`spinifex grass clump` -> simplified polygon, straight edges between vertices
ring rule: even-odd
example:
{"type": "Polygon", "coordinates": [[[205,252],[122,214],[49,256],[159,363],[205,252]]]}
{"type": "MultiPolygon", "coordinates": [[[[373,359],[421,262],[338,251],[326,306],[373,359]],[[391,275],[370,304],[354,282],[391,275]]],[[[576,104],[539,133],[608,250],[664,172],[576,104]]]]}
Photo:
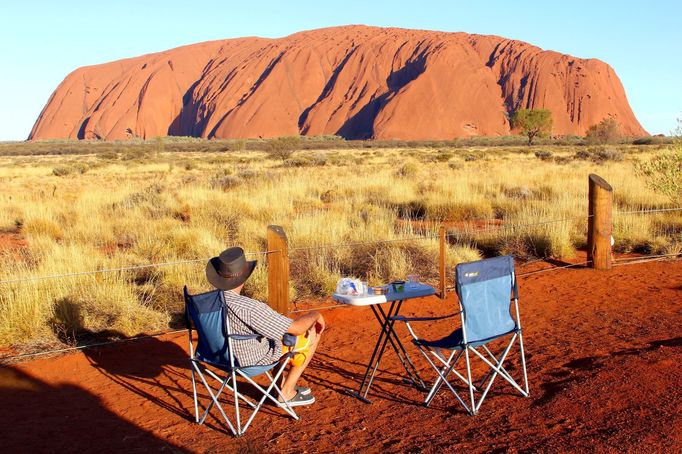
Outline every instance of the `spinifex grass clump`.
{"type": "MultiPolygon", "coordinates": [[[[389,148],[387,143],[375,144],[382,150],[350,149],[345,141],[325,140],[323,149],[307,150],[316,144],[304,139],[292,159],[318,164],[302,165],[269,159],[264,151],[250,150],[261,142],[179,140],[154,143],[33,144],[30,151],[57,152],[60,146],[79,154],[38,154],[28,157],[0,157],[0,241],[0,281],[154,264],[162,265],[140,269],[13,283],[0,284],[0,344],[67,341],[91,332],[125,336],[177,327],[182,309],[182,287],[187,284],[194,293],[210,289],[204,275],[205,260],[231,245],[241,245],[259,264],[246,287],[247,294],[267,300],[267,254],[266,228],[271,224],[282,225],[290,241],[291,297],[310,299],[329,296],[339,277],[354,276],[375,284],[417,273],[424,281],[437,280],[438,226],[445,225],[449,233],[446,260],[450,283],[455,263],[508,252],[518,256],[569,257],[584,245],[587,220],[587,174],[597,172],[615,187],[615,211],[672,206],[666,197],[655,192],[633,174],[632,159],[648,159],[649,155],[626,149],[624,161],[575,159],[576,146],[541,146],[557,159],[537,160],[533,149],[510,142],[504,150],[489,147],[497,142],[444,143],[389,148]],[[78,163],[88,166],[88,171],[55,175],[53,169],[78,163]],[[549,219],[559,222],[532,225],[549,219]]],[[[616,250],[661,252],[679,249],[682,217],[676,212],[654,216],[614,216],[616,250]]]]}

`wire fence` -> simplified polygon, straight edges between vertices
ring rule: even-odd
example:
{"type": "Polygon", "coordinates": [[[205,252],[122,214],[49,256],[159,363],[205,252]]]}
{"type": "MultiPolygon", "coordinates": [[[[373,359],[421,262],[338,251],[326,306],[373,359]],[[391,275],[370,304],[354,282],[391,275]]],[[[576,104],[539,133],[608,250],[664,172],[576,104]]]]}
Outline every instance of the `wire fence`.
{"type": "Polygon", "coordinates": [[[619,211],[613,212],[613,215],[620,215],[643,214],[661,213],[668,212],[677,212],[682,211],[682,207],[676,207],[672,208],[663,208],[647,209],[628,211],[619,211]]]}
{"type": "MultiPolygon", "coordinates": [[[[82,276],[116,272],[124,272],[142,269],[182,265],[207,262],[211,258],[197,258],[184,260],[164,262],[105,269],[82,271],[39,276],[29,276],[5,280],[0,280],[0,285],[82,276]]],[[[517,224],[509,224],[479,229],[464,229],[446,233],[446,238],[461,238],[465,236],[496,232],[517,230],[548,225],[588,219],[594,215],[587,215],[583,216],[574,216],[531,223],[517,224]]],[[[296,247],[289,248],[289,252],[305,251],[327,249],[349,248],[361,246],[386,244],[426,240],[431,240],[439,238],[438,234],[426,234],[392,239],[372,241],[335,243],[296,247]]],[[[614,212],[613,216],[622,215],[646,214],[682,211],[682,206],[672,208],[661,208],[614,212]]],[[[246,252],[245,254],[251,256],[266,255],[281,251],[277,250],[268,250],[266,251],[246,252]]],[[[499,219],[488,218],[469,221],[470,224],[499,222],[499,219]]]]}
{"type": "MultiPolygon", "coordinates": [[[[154,263],[121,267],[38,276],[28,276],[0,281],[0,285],[6,285],[47,280],[93,275],[105,273],[125,272],[143,269],[201,263],[206,263],[210,258],[191,259],[154,263]]],[[[525,229],[553,224],[582,220],[588,220],[592,215],[574,216],[531,223],[517,224],[509,224],[479,229],[464,229],[446,233],[446,238],[458,238],[485,233],[525,229]]],[[[185,330],[173,330],[154,334],[64,348],[33,353],[29,353],[0,357],[0,362],[15,360],[43,355],[56,354],[145,339],[178,333],[185,330]]],[[[317,250],[335,248],[348,248],[367,245],[375,245],[426,240],[432,240],[440,237],[437,233],[374,241],[334,243],[288,248],[289,252],[317,250]]],[[[674,253],[622,258],[614,260],[614,265],[622,265],[671,258],[682,257],[682,253],[674,253]]],[[[682,211],[682,207],[675,207],[612,212],[614,216],[627,215],[639,215],[682,211]]],[[[588,265],[591,261],[579,262],[517,274],[521,277],[588,265]]],[[[302,309],[296,308],[289,313],[295,314],[316,310],[331,310],[345,305],[336,304],[325,306],[302,309]]],[[[249,256],[266,255],[282,251],[278,250],[265,250],[267,251],[245,252],[249,256]]],[[[500,222],[499,218],[469,221],[470,224],[500,222]]]]}
{"type": "Polygon", "coordinates": [[[168,335],[174,334],[186,331],[186,329],[182,329],[178,330],[166,331],[159,333],[144,335],[121,339],[99,342],[64,348],[35,352],[25,353],[0,357],[0,363],[4,363],[9,361],[35,357],[40,356],[78,351],[90,348],[125,343],[168,335]]]}
{"type": "MultiPolygon", "coordinates": [[[[38,276],[31,276],[20,278],[0,281],[0,285],[5,284],[11,284],[36,281],[93,275],[106,273],[123,272],[138,270],[143,269],[199,263],[205,263],[212,258],[210,257],[206,258],[202,258],[147,264],[105,269],[48,275],[38,276]]],[[[270,251],[250,252],[245,252],[245,255],[251,256],[266,255],[281,251],[277,250],[270,251]]]]}
{"type": "MultiPolygon", "coordinates": [[[[0,280],[0,284],[10,284],[43,280],[82,276],[106,273],[132,271],[141,269],[207,262],[211,257],[202,258],[128,266],[124,267],[94,270],[38,276],[30,276],[7,280],[0,280]]],[[[324,244],[301,247],[288,248],[289,252],[329,249],[348,248],[367,245],[375,245],[436,239],[440,237],[437,233],[429,235],[421,235],[384,240],[357,242],[351,242],[324,244]]],[[[589,218],[589,215],[585,217],[574,217],[523,224],[515,224],[492,228],[478,229],[463,232],[469,234],[482,233],[504,230],[512,230],[563,222],[572,220],[589,218]]],[[[265,255],[281,251],[275,249],[266,251],[246,252],[246,256],[265,255]]],[[[461,232],[445,234],[447,238],[457,237],[461,232]]],[[[493,219],[486,219],[485,221],[493,221],[493,219]]]]}

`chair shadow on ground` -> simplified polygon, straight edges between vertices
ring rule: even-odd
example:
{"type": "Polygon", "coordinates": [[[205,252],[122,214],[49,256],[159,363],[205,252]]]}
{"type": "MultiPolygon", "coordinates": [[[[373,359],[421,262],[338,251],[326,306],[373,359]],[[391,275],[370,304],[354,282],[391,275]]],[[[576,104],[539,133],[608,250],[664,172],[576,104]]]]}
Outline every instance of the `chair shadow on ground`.
{"type": "MultiPolygon", "coordinates": [[[[195,423],[189,354],[174,342],[161,340],[157,338],[146,338],[135,342],[136,346],[129,344],[123,347],[89,349],[83,350],[91,364],[95,368],[112,382],[155,404],[159,407],[190,422],[195,423]]],[[[227,434],[232,434],[217,409],[212,409],[204,425],[227,434]]],[[[238,379],[238,389],[240,393],[257,402],[263,395],[257,389],[243,379],[238,379]]],[[[197,391],[200,416],[211,401],[210,396],[197,375],[197,391]]],[[[234,405],[233,395],[228,390],[224,390],[219,399],[229,417],[234,405]]],[[[261,408],[260,413],[288,417],[285,413],[267,402],[261,408]]],[[[220,385],[210,375],[203,374],[215,394],[220,385]]],[[[241,402],[242,414],[250,416],[250,409],[241,402]]],[[[215,369],[211,369],[219,376],[224,377],[225,373],[215,369]]],[[[255,381],[265,388],[265,383],[256,376],[255,381]]]]}
{"type": "MultiPolygon", "coordinates": [[[[318,350],[309,366],[310,371],[304,375],[308,382],[331,390],[341,395],[355,397],[366,370],[367,364],[347,360],[324,353],[318,350]],[[331,377],[321,378],[319,372],[325,373],[331,377]],[[358,370],[355,372],[349,369],[358,370]],[[335,375],[339,380],[334,379],[335,375]]],[[[414,385],[405,378],[406,376],[400,365],[394,366],[397,372],[383,368],[380,364],[368,394],[370,400],[376,398],[413,406],[422,406],[421,397],[422,393],[416,389],[414,385]],[[401,397],[405,394],[416,398],[401,397]]]]}
{"type": "MultiPolygon", "coordinates": [[[[424,360],[417,355],[415,364],[421,359],[424,367],[420,368],[419,372],[427,387],[427,391],[417,389],[408,378],[400,363],[393,363],[388,370],[380,364],[368,394],[369,399],[380,399],[412,406],[423,406],[423,401],[437,376],[435,371],[426,365],[424,360]]],[[[366,370],[367,364],[336,357],[318,350],[309,367],[310,371],[303,376],[311,383],[328,388],[341,395],[355,397],[366,370]],[[322,378],[319,373],[323,373],[329,378],[322,378]]],[[[465,412],[448,389],[443,385],[429,408],[449,412],[465,412]],[[439,405],[441,401],[443,406],[439,405]]],[[[496,395],[518,396],[516,390],[509,385],[505,386],[506,382],[498,377],[490,391],[489,397],[496,395]]],[[[482,379],[489,370],[482,361],[473,358],[472,370],[476,380],[482,379]]],[[[520,364],[516,364],[519,358],[512,358],[510,352],[510,357],[505,361],[504,366],[513,376],[521,372],[520,364]]],[[[468,397],[468,388],[452,374],[449,380],[451,384],[461,396],[468,397]]],[[[388,350],[385,354],[392,355],[388,350]]]]}
{"type": "Polygon", "coordinates": [[[70,384],[60,384],[54,385],[44,382],[25,373],[18,367],[8,366],[0,366],[0,406],[3,410],[0,414],[0,425],[3,429],[2,443],[4,452],[73,452],[104,451],[108,452],[159,451],[163,450],[180,451],[181,448],[161,439],[123,419],[106,408],[97,396],[76,385],[70,384]]]}

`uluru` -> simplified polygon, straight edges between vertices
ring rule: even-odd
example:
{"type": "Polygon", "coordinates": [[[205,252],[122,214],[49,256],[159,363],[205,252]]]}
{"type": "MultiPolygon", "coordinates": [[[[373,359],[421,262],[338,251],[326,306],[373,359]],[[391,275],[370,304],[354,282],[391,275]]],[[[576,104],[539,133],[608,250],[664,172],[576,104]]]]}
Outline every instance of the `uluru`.
{"type": "Polygon", "coordinates": [[[75,69],[54,91],[32,129],[29,139],[98,139],[111,140],[173,135],[209,138],[240,138],[300,135],[338,135],[348,139],[448,139],[465,136],[510,134],[509,115],[519,109],[551,109],[554,135],[583,135],[589,127],[610,116],[620,123],[623,135],[634,136],[647,135],[630,107],[620,80],[609,65],[597,59],[581,59],[498,36],[362,26],[346,26],[307,31],[276,39],[252,37],[206,42],[113,62],[75,69]]]}

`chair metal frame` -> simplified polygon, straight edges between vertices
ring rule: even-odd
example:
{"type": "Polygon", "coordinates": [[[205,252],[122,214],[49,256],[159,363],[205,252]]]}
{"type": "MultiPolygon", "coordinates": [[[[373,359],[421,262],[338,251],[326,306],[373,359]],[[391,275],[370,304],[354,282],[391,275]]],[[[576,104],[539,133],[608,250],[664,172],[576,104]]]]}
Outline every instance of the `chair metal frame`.
{"type": "Polygon", "coordinates": [[[221,290],[217,290],[197,295],[190,295],[185,285],[184,291],[185,303],[185,316],[188,332],[190,358],[189,358],[192,382],[195,416],[195,422],[203,425],[212,407],[217,407],[231,432],[236,436],[242,436],[248,428],[263,404],[268,399],[278,407],[282,409],[296,421],[300,418],[286,401],[277,382],[283,373],[288,361],[295,353],[285,353],[277,362],[267,365],[252,365],[246,366],[236,365],[232,350],[233,342],[257,338],[262,336],[255,334],[232,334],[225,300],[221,290]],[[222,303],[222,317],[225,330],[222,334],[227,344],[227,354],[230,364],[216,363],[202,359],[198,354],[198,341],[195,349],[192,333],[193,329],[199,331],[189,309],[192,297],[208,295],[215,292],[222,303]],[[239,392],[237,377],[241,377],[263,394],[257,403],[250,398],[239,392]],[[226,389],[233,394],[234,405],[235,425],[228,417],[219,400],[221,394],[226,389]],[[199,412],[196,375],[198,376],[212,399],[200,417],[199,412]],[[246,423],[242,425],[242,421],[239,402],[241,400],[250,407],[252,412],[246,423]],[[265,389],[251,378],[264,373],[271,383],[265,389]],[[215,380],[218,385],[216,392],[208,383],[206,375],[215,380]],[[227,373],[224,378],[208,367],[227,373]],[[276,392],[276,397],[271,394],[273,388],[276,392]],[[273,369],[277,370],[274,375],[269,372],[273,369]],[[276,399],[277,396],[281,398],[281,402],[276,399]],[[263,368],[269,369],[262,372],[263,368]],[[254,371],[253,375],[248,373],[254,371]]]}
{"type": "Polygon", "coordinates": [[[504,379],[525,397],[530,395],[529,390],[521,323],[518,306],[518,288],[512,260],[511,273],[510,306],[513,301],[515,320],[515,328],[509,332],[484,339],[468,341],[466,327],[466,303],[462,303],[459,284],[457,288],[459,299],[459,312],[441,317],[410,317],[398,316],[393,319],[404,322],[413,339],[415,345],[438,375],[424,401],[424,406],[429,406],[433,399],[444,383],[450,390],[469,414],[473,415],[477,414],[495,379],[499,375],[504,379]],[[431,347],[424,345],[425,341],[417,336],[410,322],[434,321],[455,317],[460,314],[461,326],[461,341],[451,348],[441,347],[431,347]],[[523,376],[523,387],[517,383],[508,371],[504,368],[503,364],[512,348],[518,339],[523,376]],[[489,367],[489,371],[483,376],[478,385],[474,384],[471,369],[471,362],[470,353],[479,358],[489,367]],[[469,406],[447,379],[451,373],[464,382],[468,388],[469,406]],[[512,337],[509,343],[499,356],[494,355],[486,344],[492,341],[510,336],[512,337]],[[462,355],[465,357],[466,369],[466,376],[455,368],[462,355]],[[480,393],[480,397],[476,400],[474,392],[480,393]],[[430,356],[434,357],[440,365],[436,364],[430,356]],[[450,351],[448,355],[443,354],[443,350],[450,351]]]}

